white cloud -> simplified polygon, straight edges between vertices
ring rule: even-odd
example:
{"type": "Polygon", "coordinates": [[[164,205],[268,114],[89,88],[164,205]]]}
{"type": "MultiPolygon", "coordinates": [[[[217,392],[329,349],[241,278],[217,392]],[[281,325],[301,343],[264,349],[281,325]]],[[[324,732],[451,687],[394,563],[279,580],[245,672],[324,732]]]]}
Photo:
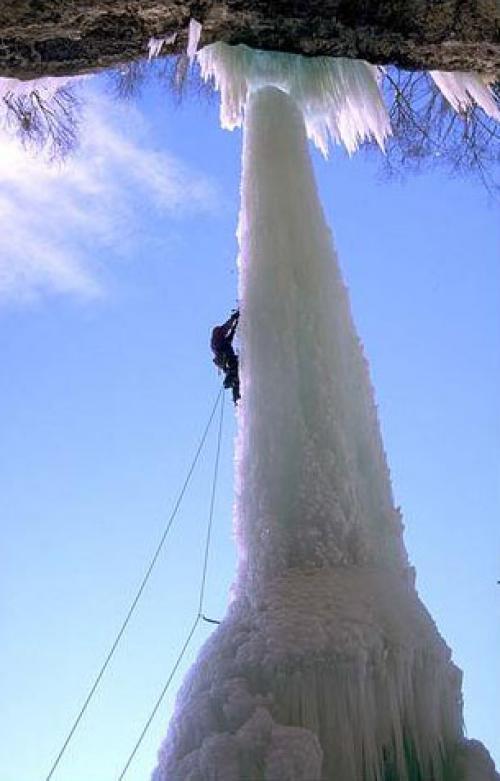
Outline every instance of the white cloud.
{"type": "Polygon", "coordinates": [[[78,152],[64,164],[50,164],[42,157],[27,154],[17,140],[4,131],[0,131],[0,302],[31,300],[47,293],[70,294],[91,298],[104,294],[98,266],[94,259],[99,249],[106,248],[111,256],[130,252],[141,211],[152,209],[171,218],[215,210],[218,199],[214,183],[164,151],[156,151],[148,146],[148,132],[140,115],[133,110],[94,98],[87,107],[81,130],[82,144],[78,152]]]}

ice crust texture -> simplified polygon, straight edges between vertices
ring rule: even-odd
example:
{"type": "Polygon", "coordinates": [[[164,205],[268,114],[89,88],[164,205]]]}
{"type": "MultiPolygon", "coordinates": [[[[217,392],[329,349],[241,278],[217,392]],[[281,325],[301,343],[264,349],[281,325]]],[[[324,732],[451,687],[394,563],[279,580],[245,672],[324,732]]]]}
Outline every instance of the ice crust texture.
{"type": "Polygon", "coordinates": [[[320,206],[308,153],[304,119],[294,100],[276,87],[267,87],[250,93],[245,115],[240,224],[240,342],[242,395],[238,415],[235,528],[240,563],[228,614],[202,650],[181,689],[152,781],[491,781],[497,779],[486,751],[463,740],[461,675],[415,589],[402,538],[402,523],[394,504],[366,362],[354,328],[332,241],[320,206]]]}

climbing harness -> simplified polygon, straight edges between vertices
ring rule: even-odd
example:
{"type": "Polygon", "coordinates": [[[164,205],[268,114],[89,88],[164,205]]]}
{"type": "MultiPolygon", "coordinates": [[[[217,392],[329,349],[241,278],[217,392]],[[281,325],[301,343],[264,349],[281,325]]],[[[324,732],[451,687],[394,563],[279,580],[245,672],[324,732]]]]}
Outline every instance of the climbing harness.
{"type": "Polygon", "coordinates": [[[217,368],[223,372],[224,376],[224,387],[232,390],[234,404],[236,405],[240,397],[239,362],[239,357],[234,350],[232,343],[238,326],[240,314],[238,309],[234,309],[227,321],[221,325],[213,327],[210,345],[214,356],[213,361],[217,368]]]}

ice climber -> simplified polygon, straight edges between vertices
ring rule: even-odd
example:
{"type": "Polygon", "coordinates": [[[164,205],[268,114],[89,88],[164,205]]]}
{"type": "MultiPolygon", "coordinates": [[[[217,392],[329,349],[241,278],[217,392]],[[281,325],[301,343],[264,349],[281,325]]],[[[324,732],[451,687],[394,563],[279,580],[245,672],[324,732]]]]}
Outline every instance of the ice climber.
{"type": "Polygon", "coordinates": [[[234,350],[232,343],[234,338],[239,318],[239,310],[234,310],[229,318],[224,324],[214,327],[212,331],[211,342],[211,348],[214,354],[213,362],[217,367],[223,371],[225,376],[224,383],[224,387],[232,389],[233,400],[236,405],[240,397],[239,371],[239,364],[238,357],[234,350]]]}

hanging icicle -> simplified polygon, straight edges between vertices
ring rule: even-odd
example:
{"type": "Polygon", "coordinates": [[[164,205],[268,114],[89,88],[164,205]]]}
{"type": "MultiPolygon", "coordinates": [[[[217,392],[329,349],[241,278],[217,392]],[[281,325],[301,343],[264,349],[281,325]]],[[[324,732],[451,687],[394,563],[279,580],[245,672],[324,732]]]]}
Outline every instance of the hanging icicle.
{"type": "MultiPolygon", "coordinates": [[[[221,126],[230,130],[241,126],[248,93],[265,86],[275,86],[293,97],[303,114],[308,136],[326,157],[331,142],[344,144],[350,155],[365,141],[374,139],[382,149],[391,131],[389,118],[380,89],[381,69],[361,60],[342,58],[320,57],[309,58],[299,55],[255,50],[243,45],[231,46],[219,42],[205,47],[197,54],[203,79],[214,81],[215,88],[221,93],[221,126]]],[[[430,71],[431,77],[455,111],[462,112],[477,103],[492,119],[500,121],[500,112],[487,77],[476,73],[430,71]]]]}
{"type": "Polygon", "coordinates": [[[463,113],[476,104],[481,107],[486,114],[497,121],[500,121],[500,109],[496,101],[490,84],[492,80],[476,72],[459,72],[429,71],[430,75],[445,98],[456,112],[463,113]]]}
{"type": "Polygon", "coordinates": [[[205,47],[197,54],[203,79],[212,79],[216,88],[221,94],[221,125],[228,130],[241,125],[248,93],[265,86],[274,86],[289,94],[302,111],[309,137],[326,156],[330,142],[343,143],[351,154],[364,141],[373,138],[383,149],[385,140],[391,133],[389,119],[379,87],[380,73],[378,68],[360,60],[324,57],[308,58],[301,56],[255,50],[243,45],[230,46],[219,42],[205,47]]]}
{"type": "Polygon", "coordinates": [[[171,35],[160,37],[151,37],[148,43],[148,59],[150,60],[159,56],[162,50],[165,45],[172,45],[175,43],[177,36],[177,31],[170,34],[171,35]]]}
{"type": "Polygon", "coordinates": [[[196,56],[201,35],[202,29],[202,24],[192,17],[189,24],[188,37],[188,41],[186,53],[191,64],[192,64],[196,56]]]}

